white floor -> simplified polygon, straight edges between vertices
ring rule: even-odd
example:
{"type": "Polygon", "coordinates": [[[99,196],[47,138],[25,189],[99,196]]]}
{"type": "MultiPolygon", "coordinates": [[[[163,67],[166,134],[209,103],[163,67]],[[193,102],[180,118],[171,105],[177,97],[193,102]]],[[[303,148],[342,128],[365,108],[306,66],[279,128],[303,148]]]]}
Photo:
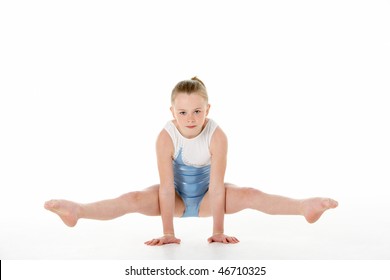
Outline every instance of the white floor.
{"type": "Polygon", "coordinates": [[[136,214],[123,217],[116,220],[103,222],[99,221],[83,220],[74,228],[65,227],[57,216],[43,209],[39,203],[26,212],[19,211],[19,217],[11,217],[7,220],[2,219],[0,235],[0,258],[11,260],[35,259],[40,260],[64,259],[75,260],[92,259],[96,260],[103,259],[122,260],[129,259],[138,260],[147,259],[152,260],[167,259],[176,260],[211,259],[215,260],[232,259],[305,260],[345,260],[390,259],[390,222],[385,215],[378,215],[380,209],[375,209],[375,205],[370,205],[371,211],[362,211],[347,202],[341,201],[339,209],[327,212],[316,224],[307,224],[302,217],[282,216],[272,216],[246,211],[226,217],[226,226],[227,232],[238,237],[241,242],[234,245],[208,244],[206,240],[211,230],[211,218],[201,219],[191,218],[175,220],[177,235],[183,242],[179,245],[171,245],[159,247],[149,247],[142,243],[150,238],[156,237],[161,231],[159,217],[147,217],[136,214]]]}

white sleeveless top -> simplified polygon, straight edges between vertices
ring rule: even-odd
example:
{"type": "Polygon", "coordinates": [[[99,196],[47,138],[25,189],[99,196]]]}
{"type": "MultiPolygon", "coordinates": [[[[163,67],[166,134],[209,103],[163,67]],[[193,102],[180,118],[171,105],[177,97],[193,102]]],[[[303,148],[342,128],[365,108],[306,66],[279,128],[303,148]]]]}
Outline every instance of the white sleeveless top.
{"type": "Polygon", "coordinates": [[[210,165],[211,161],[211,156],[209,147],[210,145],[212,136],[215,130],[219,126],[212,119],[208,119],[208,121],[206,125],[199,135],[194,138],[189,139],[184,137],[179,131],[174,124],[173,121],[170,121],[166,124],[165,129],[168,133],[173,141],[174,147],[174,160],[176,160],[180,152],[182,157],[183,163],[188,166],[199,167],[210,165]]]}

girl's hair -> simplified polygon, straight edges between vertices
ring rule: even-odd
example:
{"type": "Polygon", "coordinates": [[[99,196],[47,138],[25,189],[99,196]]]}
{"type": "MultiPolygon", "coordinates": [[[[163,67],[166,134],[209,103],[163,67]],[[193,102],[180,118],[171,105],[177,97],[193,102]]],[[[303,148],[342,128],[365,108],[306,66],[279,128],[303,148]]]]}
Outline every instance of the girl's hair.
{"type": "Polygon", "coordinates": [[[194,93],[197,94],[205,99],[208,104],[208,96],[206,88],[204,84],[200,79],[195,76],[189,80],[185,80],[180,82],[176,85],[172,91],[171,98],[172,105],[174,101],[177,95],[177,94],[182,93],[190,94],[194,93]]]}

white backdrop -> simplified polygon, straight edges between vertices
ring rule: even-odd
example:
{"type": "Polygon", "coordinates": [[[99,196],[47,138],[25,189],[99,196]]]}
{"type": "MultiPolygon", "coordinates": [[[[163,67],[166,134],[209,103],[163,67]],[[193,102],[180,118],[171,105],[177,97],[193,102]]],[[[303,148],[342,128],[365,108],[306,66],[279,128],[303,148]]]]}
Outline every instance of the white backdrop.
{"type": "Polygon", "coordinates": [[[144,1],[0,1],[0,259],[195,259],[200,258],[297,259],[390,259],[390,208],[387,195],[390,184],[390,101],[390,4],[384,1],[144,1]],[[110,198],[132,190],[138,190],[158,182],[154,147],[157,134],[170,118],[170,92],[176,83],[196,75],[208,86],[211,106],[210,117],[217,121],[229,137],[229,159],[226,180],[241,185],[257,187],[265,191],[294,197],[329,196],[339,200],[340,208],[328,212],[316,225],[308,225],[296,217],[275,217],[247,211],[227,218],[227,231],[240,239],[241,243],[235,247],[208,246],[205,241],[211,232],[211,219],[176,220],[177,232],[183,243],[158,250],[143,246],[142,241],[161,235],[160,219],[131,215],[110,222],[81,221],[75,229],[66,228],[55,215],[42,209],[44,201],[53,198],[64,198],[84,202],[110,198]]]}

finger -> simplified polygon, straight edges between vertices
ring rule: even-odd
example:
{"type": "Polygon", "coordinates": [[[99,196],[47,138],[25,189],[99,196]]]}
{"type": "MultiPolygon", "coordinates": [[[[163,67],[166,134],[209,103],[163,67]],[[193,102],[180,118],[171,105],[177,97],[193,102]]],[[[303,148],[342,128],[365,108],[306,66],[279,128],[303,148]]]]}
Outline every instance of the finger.
{"type": "Polygon", "coordinates": [[[154,239],[148,241],[146,241],[145,244],[150,245],[152,244],[154,239]]]}
{"type": "Polygon", "coordinates": [[[152,243],[149,245],[154,246],[157,244],[159,240],[158,239],[154,239],[150,242],[152,243]]]}
{"type": "Polygon", "coordinates": [[[229,237],[228,239],[229,243],[236,243],[239,241],[234,237],[229,237]]]}
{"type": "Polygon", "coordinates": [[[149,246],[153,246],[153,240],[150,240],[148,241],[144,243],[149,246]]]}
{"type": "Polygon", "coordinates": [[[209,239],[209,243],[212,243],[217,242],[215,239],[211,238],[209,239]]]}

